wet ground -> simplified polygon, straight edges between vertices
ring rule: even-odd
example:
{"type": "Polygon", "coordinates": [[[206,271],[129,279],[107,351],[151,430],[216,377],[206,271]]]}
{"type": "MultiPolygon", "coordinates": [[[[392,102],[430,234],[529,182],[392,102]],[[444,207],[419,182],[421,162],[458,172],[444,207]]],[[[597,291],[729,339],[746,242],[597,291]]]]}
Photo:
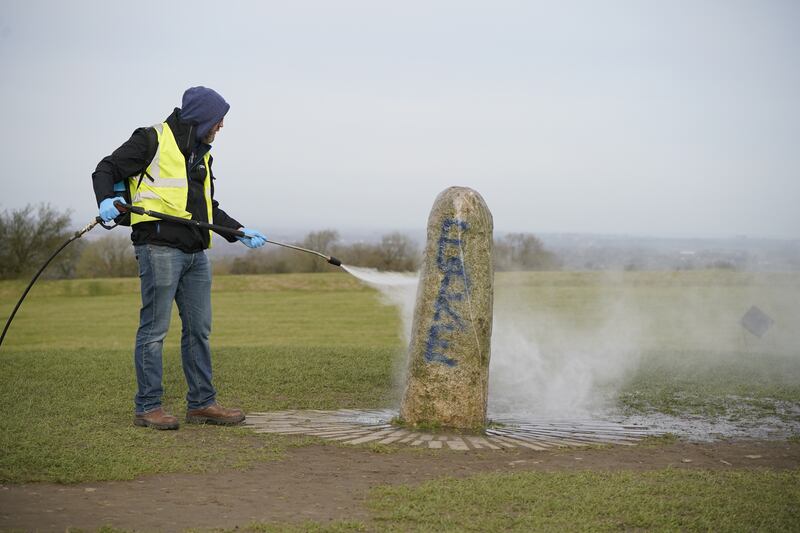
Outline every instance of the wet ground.
{"type": "MultiPolygon", "coordinates": [[[[725,397],[726,409],[721,414],[715,415],[682,412],[669,414],[653,409],[645,409],[634,414],[624,414],[618,409],[601,409],[591,412],[582,411],[556,415],[549,417],[590,423],[617,425],[625,427],[640,428],[654,435],[669,433],[682,439],[695,442],[712,442],[717,440],[734,439],[784,440],[800,437],[800,403],[764,398],[756,399],[733,396],[725,397]]],[[[526,421],[549,420],[541,415],[522,412],[496,412],[489,415],[494,420],[526,421]]]]}

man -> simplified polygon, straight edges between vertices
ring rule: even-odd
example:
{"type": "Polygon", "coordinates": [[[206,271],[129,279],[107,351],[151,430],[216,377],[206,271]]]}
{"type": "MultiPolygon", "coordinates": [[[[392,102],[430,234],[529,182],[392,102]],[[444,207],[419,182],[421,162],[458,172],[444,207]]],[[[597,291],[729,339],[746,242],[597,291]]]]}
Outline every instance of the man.
{"type": "MultiPolygon", "coordinates": [[[[177,303],[182,323],[181,347],[182,365],[188,387],[186,422],[232,425],[242,422],[245,417],[241,410],[224,408],[216,402],[216,392],[213,386],[209,337],[211,325],[211,268],[204,250],[212,245],[209,230],[131,213],[132,238],[139,267],[142,303],[135,347],[135,364],[138,389],[135,398],[135,425],[164,429],[178,429],[178,418],[165,413],[162,407],[162,346],[168,330],[173,300],[177,303]]],[[[183,93],[182,104],[162,124],[135,130],[130,139],[99,163],[92,177],[101,219],[109,221],[121,215],[114,202],[126,202],[122,191],[127,191],[133,205],[154,211],[243,230],[245,237],[223,236],[232,243],[237,239],[252,249],[263,246],[267,238],[259,232],[245,227],[225,213],[214,198],[214,176],[212,170],[211,144],[221,128],[230,106],[217,92],[205,87],[191,87],[183,93]]]]}

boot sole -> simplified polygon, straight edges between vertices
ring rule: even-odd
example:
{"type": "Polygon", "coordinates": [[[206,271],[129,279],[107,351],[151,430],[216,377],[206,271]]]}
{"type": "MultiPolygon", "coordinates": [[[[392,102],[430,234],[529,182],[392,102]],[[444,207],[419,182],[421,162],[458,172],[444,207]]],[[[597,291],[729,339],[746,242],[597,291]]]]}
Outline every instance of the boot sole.
{"type": "Polygon", "coordinates": [[[151,427],[155,429],[162,430],[177,430],[179,427],[179,423],[177,422],[173,424],[159,424],[151,422],[141,419],[134,419],[134,425],[140,427],[151,427]]]}
{"type": "Polygon", "coordinates": [[[187,416],[185,420],[186,424],[206,424],[226,426],[232,426],[241,424],[245,420],[246,416],[243,416],[239,419],[222,419],[200,416],[187,416]]]}

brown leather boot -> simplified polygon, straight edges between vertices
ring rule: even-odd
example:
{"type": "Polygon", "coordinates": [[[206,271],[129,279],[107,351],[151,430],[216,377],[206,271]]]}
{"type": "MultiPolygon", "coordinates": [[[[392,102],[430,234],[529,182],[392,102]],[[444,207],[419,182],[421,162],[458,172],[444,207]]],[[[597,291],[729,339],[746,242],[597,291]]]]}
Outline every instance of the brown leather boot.
{"type": "Polygon", "coordinates": [[[225,408],[217,403],[214,403],[209,406],[201,409],[188,410],[186,416],[186,423],[199,424],[234,425],[241,423],[245,420],[245,414],[239,409],[231,409],[225,408]]]}
{"type": "Polygon", "coordinates": [[[152,427],[161,430],[173,430],[179,428],[179,423],[177,418],[164,412],[163,408],[159,407],[151,411],[141,414],[135,414],[134,425],[145,427],[152,427]]]}

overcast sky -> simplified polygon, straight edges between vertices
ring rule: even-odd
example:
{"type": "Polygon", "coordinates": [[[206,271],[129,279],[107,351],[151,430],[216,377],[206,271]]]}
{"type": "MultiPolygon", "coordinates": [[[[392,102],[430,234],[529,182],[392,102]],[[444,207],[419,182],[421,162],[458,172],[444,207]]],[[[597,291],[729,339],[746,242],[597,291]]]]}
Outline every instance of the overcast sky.
{"type": "Polygon", "coordinates": [[[364,230],[422,229],[436,194],[451,184],[478,189],[492,210],[497,231],[578,232],[664,236],[734,236],[800,238],[800,1],[742,1],[409,1],[155,2],[50,2],[0,1],[0,97],[3,125],[0,131],[0,209],[14,209],[42,201],[73,209],[75,224],[88,222],[97,213],[90,176],[98,161],[126,140],[135,127],[163,121],[189,86],[204,85],[219,91],[232,106],[214,146],[217,199],[229,214],[269,235],[273,228],[364,230]]]}

